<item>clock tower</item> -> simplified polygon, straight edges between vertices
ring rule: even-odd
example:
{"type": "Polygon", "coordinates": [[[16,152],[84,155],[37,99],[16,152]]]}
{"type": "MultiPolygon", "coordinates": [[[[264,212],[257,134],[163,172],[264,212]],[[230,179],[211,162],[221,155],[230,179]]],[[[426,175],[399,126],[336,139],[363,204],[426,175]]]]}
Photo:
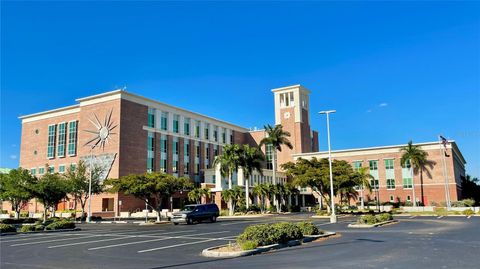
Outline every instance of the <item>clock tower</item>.
{"type": "Polygon", "coordinates": [[[291,135],[289,139],[292,144],[293,150],[282,146],[282,151],[278,153],[278,166],[289,161],[293,161],[292,154],[314,152],[318,151],[318,133],[311,130],[310,125],[309,97],[310,91],[299,84],[285,87],[273,89],[275,106],[275,125],[282,124],[284,131],[288,131],[291,135]]]}

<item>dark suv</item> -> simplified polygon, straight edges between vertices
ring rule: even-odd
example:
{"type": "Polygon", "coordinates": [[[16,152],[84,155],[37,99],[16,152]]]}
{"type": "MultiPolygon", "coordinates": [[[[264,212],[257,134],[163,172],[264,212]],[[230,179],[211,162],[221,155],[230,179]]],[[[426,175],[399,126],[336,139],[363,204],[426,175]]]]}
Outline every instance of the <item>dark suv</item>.
{"type": "Polygon", "coordinates": [[[179,212],[173,214],[172,222],[176,225],[180,223],[184,223],[191,224],[196,221],[200,222],[203,220],[209,220],[212,222],[216,222],[217,218],[219,215],[219,207],[215,204],[199,204],[197,205],[189,205],[185,206],[183,210],[179,212]]]}

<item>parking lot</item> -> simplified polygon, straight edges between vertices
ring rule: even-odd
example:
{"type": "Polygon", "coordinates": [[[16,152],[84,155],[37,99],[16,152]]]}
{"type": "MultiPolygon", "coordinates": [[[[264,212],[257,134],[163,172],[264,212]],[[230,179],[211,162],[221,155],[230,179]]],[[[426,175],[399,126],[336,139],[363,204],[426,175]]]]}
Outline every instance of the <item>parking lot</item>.
{"type": "Polygon", "coordinates": [[[164,225],[142,226],[135,224],[100,224],[80,225],[83,231],[75,232],[7,236],[1,237],[1,268],[205,268],[245,268],[251,266],[277,268],[335,267],[344,268],[403,268],[408,267],[443,268],[477,268],[477,258],[471,253],[480,253],[480,234],[478,230],[480,218],[451,217],[440,219],[433,217],[400,218],[400,223],[375,229],[355,230],[347,228],[347,224],[354,221],[353,217],[341,218],[338,224],[330,224],[327,219],[311,219],[309,214],[289,215],[227,220],[220,220],[216,223],[205,223],[193,225],[164,225]],[[312,220],[321,229],[340,232],[341,236],[323,241],[255,256],[233,259],[214,259],[202,257],[200,253],[204,248],[233,242],[236,236],[247,226],[253,224],[302,220],[312,220]]]}

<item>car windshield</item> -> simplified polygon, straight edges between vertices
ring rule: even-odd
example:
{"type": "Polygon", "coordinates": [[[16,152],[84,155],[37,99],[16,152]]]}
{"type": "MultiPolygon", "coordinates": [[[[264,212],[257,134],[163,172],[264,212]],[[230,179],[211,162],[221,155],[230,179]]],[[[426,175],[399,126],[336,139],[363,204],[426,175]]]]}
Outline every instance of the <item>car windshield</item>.
{"type": "Polygon", "coordinates": [[[193,211],[194,210],[196,206],[192,205],[188,205],[184,207],[183,210],[184,211],[193,211]]]}

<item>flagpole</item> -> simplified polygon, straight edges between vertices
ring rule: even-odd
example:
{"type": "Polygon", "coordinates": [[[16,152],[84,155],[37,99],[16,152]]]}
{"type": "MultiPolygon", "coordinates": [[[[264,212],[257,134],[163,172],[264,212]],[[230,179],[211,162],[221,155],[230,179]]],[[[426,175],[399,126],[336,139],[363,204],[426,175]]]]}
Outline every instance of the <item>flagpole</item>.
{"type": "MultiPolygon", "coordinates": [[[[448,176],[446,166],[446,161],[445,157],[446,153],[446,144],[441,143],[444,141],[444,140],[441,135],[439,135],[439,139],[440,153],[442,157],[443,171],[444,178],[445,182],[445,195],[447,211],[451,206],[450,196],[448,182],[448,176]]],[[[449,142],[445,140],[447,143],[449,142]]]]}

